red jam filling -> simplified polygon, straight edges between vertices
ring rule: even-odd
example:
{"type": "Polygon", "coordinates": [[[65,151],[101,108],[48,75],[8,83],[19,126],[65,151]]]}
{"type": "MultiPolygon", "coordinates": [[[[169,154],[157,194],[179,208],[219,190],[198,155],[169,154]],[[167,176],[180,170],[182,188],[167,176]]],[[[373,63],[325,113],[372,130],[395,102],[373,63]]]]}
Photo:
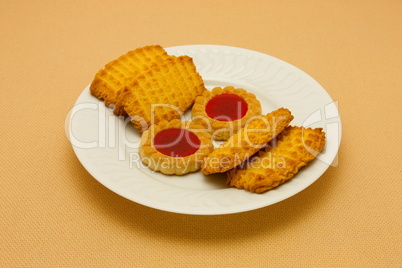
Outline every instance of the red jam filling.
{"type": "Polygon", "coordinates": [[[156,134],[154,138],[154,147],[161,153],[168,156],[175,157],[183,157],[194,154],[198,150],[200,146],[200,141],[198,137],[192,132],[186,129],[176,128],[171,128],[160,131],[156,134]]]}
{"type": "Polygon", "coordinates": [[[225,93],[218,95],[213,98],[207,103],[206,108],[206,112],[209,117],[216,120],[221,121],[231,121],[240,119],[244,117],[248,110],[248,106],[245,100],[239,96],[235,94],[229,93],[225,93]]]}

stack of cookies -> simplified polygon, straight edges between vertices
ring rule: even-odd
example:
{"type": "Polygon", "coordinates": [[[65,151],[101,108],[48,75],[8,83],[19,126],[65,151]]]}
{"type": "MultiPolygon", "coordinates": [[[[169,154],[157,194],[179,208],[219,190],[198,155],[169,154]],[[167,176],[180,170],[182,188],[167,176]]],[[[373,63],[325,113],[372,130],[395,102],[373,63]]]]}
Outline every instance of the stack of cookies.
{"type": "Polygon", "coordinates": [[[150,125],[155,124],[163,120],[170,120],[180,118],[184,112],[192,105],[196,97],[202,94],[205,89],[203,81],[194,64],[192,58],[185,56],[178,57],[169,55],[160,45],[153,45],[139,48],[129,52],[113,61],[105,65],[105,67],[97,73],[90,87],[91,94],[104,101],[106,106],[114,106],[114,115],[130,116],[133,123],[140,133],[148,129],[150,125]]]}

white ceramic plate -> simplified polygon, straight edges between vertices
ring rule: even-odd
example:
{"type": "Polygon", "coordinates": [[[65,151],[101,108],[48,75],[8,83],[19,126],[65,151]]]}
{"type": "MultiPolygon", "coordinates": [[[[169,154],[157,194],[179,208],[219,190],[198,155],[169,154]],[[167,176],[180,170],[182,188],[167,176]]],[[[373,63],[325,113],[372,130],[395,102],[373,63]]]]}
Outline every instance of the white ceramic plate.
{"type": "Polygon", "coordinates": [[[107,188],[128,199],[146,206],[162,210],[179,213],[205,215],[236,213],[264,207],[288,198],[305,189],[321,176],[331,164],[335,164],[341,136],[341,124],[336,104],[322,87],[311,77],[297,68],[279,59],[257,52],[233,47],[213,45],[191,45],[167,48],[168,53],[174,55],[188,55],[192,57],[208,89],[218,86],[230,85],[243,88],[255,94],[262,104],[264,114],[281,107],[290,109],[295,118],[290,124],[309,127],[323,127],[327,134],[327,141],[324,152],[288,182],[274,189],[261,194],[255,194],[242,190],[226,187],[225,182],[226,177],[222,174],[205,176],[200,172],[179,176],[168,176],[151,171],[141,163],[137,152],[140,136],[130,123],[125,122],[114,115],[101,101],[90,95],[88,86],[79,97],[69,117],[69,137],[78,158],[90,174],[107,188]]]}

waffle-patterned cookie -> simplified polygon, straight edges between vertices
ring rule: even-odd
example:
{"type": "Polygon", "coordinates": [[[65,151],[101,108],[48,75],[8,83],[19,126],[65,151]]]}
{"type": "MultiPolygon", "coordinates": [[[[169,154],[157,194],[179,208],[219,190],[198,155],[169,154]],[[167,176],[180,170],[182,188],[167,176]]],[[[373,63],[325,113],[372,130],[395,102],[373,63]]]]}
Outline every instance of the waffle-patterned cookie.
{"type": "Polygon", "coordinates": [[[292,178],[299,170],[302,167],[315,158],[318,153],[321,152],[325,144],[325,132],[320,128],[313,129],[300,127],[290,126],[285,129],[277,138],[273,144],[258,152],[250,161],[245,163],[243,167],[238,168],[228,171],[228,175],[227,184],[234,187],[256,193],[261,193],[276,187],[292,178]]]}
{"type": "Polygon", "coordinates": [[[182,56],[178,57],[172,57],[163,61],[153,63],[149,68],[138,75],[128,83],[119,95],[114,111],[115,115],[128,115],[135,126],[141,133],[151,125],[159,122],[163,120],[169,121],[176,118],[180,118],[184,112],[193,104],[196,97],[202,94],[205,89],[202,78],[197,71],[192,59],[187,56],[182,56]]]}
{"type": "Polygon", "coordinates": [[[129,52],[113,61],[106,64],[104,68],[97,73],[90,87],[91,94],[105,101],[105,105],[108,106],[116,102],[119,91],[123,89],[126,84],[139,72],[145,67],[157,61],[162,61],[171,57],[167,53],[160,45],[152,45],[139,48],[129,52]]]}
{"type": "Polygon", "coordinates": [[[271,140],[277,136],[281,131],[287,127],[293,118],[290,111],[284,108],[281,108],[266,115],[262,115],[257,117],[240,130],[206,157],[201,171],[206,175],[214,173],[223,173],[239,165],[253,155],[263,147],[271,140]]]}

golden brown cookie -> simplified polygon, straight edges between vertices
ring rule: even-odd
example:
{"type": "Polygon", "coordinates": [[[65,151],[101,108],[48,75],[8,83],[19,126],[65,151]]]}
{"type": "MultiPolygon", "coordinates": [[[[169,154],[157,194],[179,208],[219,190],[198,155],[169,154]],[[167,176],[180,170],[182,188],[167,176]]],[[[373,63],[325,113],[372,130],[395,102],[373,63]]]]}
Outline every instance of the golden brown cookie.
{"type": "Polygon", "coordinates": [[[239,165],[249,158],[268,143],[272,139],[276,137],[281,131],[287,127],[293,118],[290,111],[284,108],[281,108],[266,115],[261,115],[256,117],[247,124],[235,134],[222,144],[206,157],[201,171],[206,175],[214,173],[223,173],[239,165]]]}
{"type": "Polygon", "coordinates": [[[145,67],[152,64],[153,62],[162,61],[170,57],[164,49],[159,45],[152,45],[138,48],[123,55],[108,64],[96,74],[94,79],[90,86],[90,90],[91,94],[105,101],[105,105],[108,106],[116,102],[119,91],[123,89],[126,84],[139,72],[145,67]]]}
{"type": "Polygon", "coordinates": [[[175,119],[169,122],[167,121],[162,121],[157,124],[152,125],[148,130],[143,133],[139,150],[142,162],[148,166],[152,170],[171,175],[172,174],[181,175],[199,170],[204,160],[205,156],[213,150],[213,145],[211,140],[211,136],[202,126],[190,121],[182,121],[175,119]]]}
{"type": "Polygon", "coordinates": [[[193,104],[196,97],[203,93],[205,89],[202,78],[197,71],[192,59],[187,56],[181,56],[179,57],[172,57],[163,61],[152,64],[148,69],[137,76],[128,83],[120,94],[115,106],[114,111],[115,115],[129,115],[134,125],[141,133],[151,125],[164,120],[170,120],[180,118],[185,111],[193,104]]]}
{"type": "Polygon", "coordinates": [[[227,184],[234,187],[256,193],[261,193],[276,187],[292,178],[299,170],[302,167],[315,158],[318,153],[321,152],[325,144],[325,132],[320,128],[315,129],[290,126],[285,129],[272,143],[272,145],[262,150],[242,167],[228,171],[228,175],[227,184]]]}
{"type": "Polygon", "coordinates": [[[244,126],[251,117],[261,114],[261,105],[254,94],[250,93],[243,89],[230,86],[222,88],[220,87],[213,88],[212,91],[205,91],[202,95],[197,97],[192,109],[192,120],[202,125],[209,130],[214,140],[226,140],[244,126]]]}

